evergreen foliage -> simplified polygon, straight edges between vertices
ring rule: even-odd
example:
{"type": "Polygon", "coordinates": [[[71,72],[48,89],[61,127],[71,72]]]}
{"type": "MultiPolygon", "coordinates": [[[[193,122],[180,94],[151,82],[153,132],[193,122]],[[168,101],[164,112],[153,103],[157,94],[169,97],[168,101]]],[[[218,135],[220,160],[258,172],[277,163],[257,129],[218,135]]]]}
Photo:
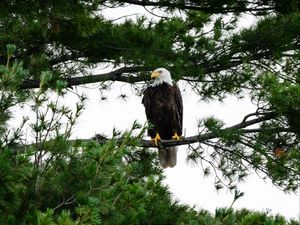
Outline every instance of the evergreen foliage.
{"type": "Polygon", "coordinates": [[[62,104],[64,96],[71,86],[101,81],[100,90],[104,90],[116,80],[131,84],[140,94],[148,77],[144,75],[155,67],[165,67],[172,71],[175,81],[181,80],[191,87],[201,100],[224,99],[230,94],[242,98],[246,93],[257,106],[256,112],[245,116],[241,123],[227,129],[224,122],[212,117],[199,121],[199,134],[208,134],[201,142],[189,146],[189,159],[203,166],[204,175],[216,175],[216,190],[226,187],[235,192],[235,201],[243,195],[236,187],[247,176],[250,168],[261,175],[272,180],[273,184],[286,191],[295,191],[300,181],[299,153],[300,117],[299,54],[300,32],[300,1],[268,0],[215,1],[149,0],[87,0],[45,1],[2,0],[0,11],[0,224],[297,224],[280,217],[246,210],[218,209],[214,215],[182,205],[172,199],[167,187],[162,184],[162,170],[157,166],[156,153],[138,146],[144,130],[136,123],[130,131],[121,134],[116,131],[112,140],[82,142],[69,140],[73,127],[84,108],[86,97],[82,94],[73,110],[62,104]],[[152,18],[142,16],[108,19],[103,14],[109,8],[121,8],[129,5],[144,6],[153,14],[152,18]],[[21,109],[28,104],[36,118],[30,121],[25,116],[17,128],[13,129],[7,125],[17,109],[21,109]],[[249,12],[258,19],[248,28],[237,29],[239,19],[249,12]],[[107,66],[116,70],[103,76],[93,76],[93,70],[107,66]],[[28,126],[34,138],[33,143],[27,144],[23,126],[28,126]]]}

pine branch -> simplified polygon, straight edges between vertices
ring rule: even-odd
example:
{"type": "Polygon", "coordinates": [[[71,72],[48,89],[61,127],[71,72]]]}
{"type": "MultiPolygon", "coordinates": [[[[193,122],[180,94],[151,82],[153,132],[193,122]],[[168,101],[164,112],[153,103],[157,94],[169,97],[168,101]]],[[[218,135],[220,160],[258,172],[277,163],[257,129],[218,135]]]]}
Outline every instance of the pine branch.
{"type": "MultiPolygon", "coordinates": [[[[150,68],[139,66],[134,66],[132,67],[123,67],[115,70],[111,72],[101,74],[97,74],[88,76],[73,77],[69,78],[61,78],[60,80],[67,82],[67,87],[89,84],[108,81],[116,81],[128,83],[132,84],[135,83],[150,80],[149,76],[138,76],[132,75],[129,73],[144,72],[149,72],[154,68],[150,68]]],[[[199,70],[205,71],[206,74],[218,72],[232,68],[237,66],[243,63],[242,61],[232,61],[224,65],[216,65],[218,66],[208,64],[204,65],[195,66],[195,71],[198,67],[199,70]]],[[[20,89],[32,89],[39,88],[40,84],[40,80],[36,79],[29,80],[24,80],[22,84],[20,85],[20,89]]],[[[204,79],[200,82],[206,82],[204,79]]],[[[171,68],[173,67],[168,67],[171,68]]]]}
{"type": "Polygon", "coordinates": [[[202,11],[208,13],[221,13],[223,14],[233,12],[259,12],[274,11],[276,8],[272,6],[248,7],[250,8],[237,6],[235,7],[221,7],[205,6],[195,5],[183,3],[173,3],[169,1],[156,1],[134,0],[120,0],[116,2],[125,3],[142,6],[164,7],[175,8],[183,10],[193,10],[202,11]]]}
{"type": "MultiPolygon", "coordinates": [[[[135,83],[149,80],[149,76],[136,76],[131,73],[144,72],[150,72],[153,68],[142,66],[135,66],[127,67],[125,66],[108,73],[98,74],[88,76],[84,76],[65,78],[59,79],[67,82],[67,87],[89,84],[108,81],[116,81],[128,83],[132,84],[135,83]]],[[[220,60],[213,63],[200,64],[192,66],[188,66],[187,69],[193,69],[193,71],[198,71],[200,70],[206,74],[217,73],[233,68],[245,63],[243,58],[235,58],[228,61],[224,64],[220,63],[220,60]]],[[[22,84],[20,85],[20,89],[30,89],[39,88],[40,83],[40,79],[32,79],[30,80],[24,80],[22,84]]],[[[253,55],[250,61],[248,58],[249,62],[255,60],[259,60],[263,58],[271,58],[273,53],[271,52],[265,52],[259,54],[253,55]]],[[[186,80],[190,80],[188,74],[186,74],[186,77],[181,77],[181,79],[186,80]]],[[[209,81],[195,79],[195,81],[200,82],[207,82],[209,81]]],[[[172,69],[172,65],[167,68],[172,69]]],[[[182,69],[185,70],[184,66],[182,69]]]]}
{"type": "MultiPolygon", "coordinates": [[[[275,118],[276,114],[273,112],[269,112],[260,117],[250,120],[246,121],[242,121],[242,122],[232,126],[219,130],[218,135],[214,132],[210,132],[193,136],[187,137],[185,137],[177,141],[178,140],[162,140],[159,144],[159,146],[167,147],[185,145],[196,143],[201,143],[208,140],[216,138],[218,138],[220,133],[231,131],[238,131],[243,134],[248,133],[257,133],[266,130],[262,128],[248,129],[243,129],[243,128],[269,120],[275,118]]],[[[138,146],[141,147],[147,147],[145,148],[153,147],[157,147],[154,142],[149,140],[141,139],[139,142],[138,146]]],[[[101,143],[109,139],[106,138],[100,135],[96,135],[94,139],[101,143]]],[[[291,131],[285,128],[283,128],[279,129],[274,127],[273,131],[280,132],[284,132],[291,131]]],[[[122,143],[123,139],[121,138],[116,141],[122,143]]],[[[85,140],[81,140],[84,141],[89,141],[89,139],[85,140]]]]}
{"type": "MultiPolygon", "coordinates": [[[[241,134],[252,133],[256,133],[266,131],[266,128],[259,128],[243,129],[245,128],[262,122],[267,121],[276,117],[276,113],[272,112],[269,112],[260,117],[250,120],[246,121],[242,121],[242,122],[226,128],[221,129],[217,132],[209,132],[193,136],[188,137],[184,137],[179,140],[161,140],[158,146],[156,146],[154,142],[149,140],[143,139],[139,140],[137,144],[133,145],[135,146],[148,148],[152,147],[167,147],[176,146],[187,145],[195,143],[202,143],[208,140],[219,138],[221,133],[232,131],[232,132],[237,131],[241,134]]],[[[112,140],[99,134],[90,139],[83,139],[69,140],[70,145],[75,142],[88,142],[92,140],[95,140],[100,143],[103,143],[107,141],[112,140]]],[[[279,132],[290,132],[290,129],[286,128],[267,128],[268,131],[279,132]]],[[[19,152],[23,152],[27,148],[33,146],[33,144],[29,144],[27,145],[21,145],[17,146],[16,151],[19,152]]],[[[124,138],[117,138],[119,139],[114,139],[117,143],[124,144],[124,138]]]]}
{"type": "MultiPolygon", "coordinates": [[[[99,74],[88,76],[84,76],[61,79],[67,82],[67,86],[70,87],[80,85],[108,81],[118,81],[130,83],[134,83],[147,80],[149,79],[149,77],[139,76],[125,75],[128,73],[132,73],[136,72],[147,71],[148,70],[144,67],[123,67],[121,68],[108,73],[99,74]]],[[[33,80],[24,80],[22,85],[19,87],[22,89],[30,89],[39,88],[40,82],[39,80],[35,79],[33,80]]]]}
{"type": "MultiPolygon", "coordinates": [[[[269,120],[275,117],[275,113],[271,112],[271,113],[265,115],[261,117],[247,121],[244,121],[235,125],[220,130],[218,133],[221,133],[231,131],[237,131],[237,130],[241,133],[255,133],[263,131],[264,130],[260,128],[256,129],[242,129],[244,128],[265,121],[269,120]]],[[[201,134],[184,138],[178,141],[174,140],[163,140],[161,141],[161,145],[165,147],[176,146],[191,144],[195,143],[199,143],[212,139],[220,137],[214,132],[209,132],[207,133],[201,134]]],[[[141,142],[141,146],[144,147],[156,147],[154,143],[151,141],[142,140],[141,142]]]]}

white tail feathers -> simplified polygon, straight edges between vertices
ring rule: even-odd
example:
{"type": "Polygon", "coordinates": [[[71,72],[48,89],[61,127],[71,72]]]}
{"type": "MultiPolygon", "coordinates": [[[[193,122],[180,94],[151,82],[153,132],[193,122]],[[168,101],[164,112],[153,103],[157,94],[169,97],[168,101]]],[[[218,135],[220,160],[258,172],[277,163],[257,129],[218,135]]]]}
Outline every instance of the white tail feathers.
{"type": "Polygon", "coordinates": [[[163,168],[171,167],[171,168],[175,166],[177,162],[177,146],[171,146],[173,147],[160,148],[158,149],[160,164],[163,168]]]}

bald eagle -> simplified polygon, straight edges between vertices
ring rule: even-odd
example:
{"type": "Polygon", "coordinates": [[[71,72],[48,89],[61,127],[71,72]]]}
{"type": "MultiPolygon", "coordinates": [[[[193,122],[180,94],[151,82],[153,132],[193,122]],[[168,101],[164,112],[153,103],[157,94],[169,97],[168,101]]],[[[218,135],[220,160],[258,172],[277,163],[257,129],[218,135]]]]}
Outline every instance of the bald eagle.
{"type": "MultiPolygon", "coordinates": [[[[172,139],[179,140],[182,134],[183,108],[182,99],[181,94],[179,89],[172,81],[170,73],[167,69],[163,68],[156,68],[152,73],[150,78],[155,80],[150,86],[146,88],[142,101],[143,105],[144,105],[147,119],[151,126],[148,130],[148,136],[150,136],[152,141],[153,141],[157,144],[161,139],[167,140],[172,139]]],[[[158,148],[160,164],[163,168],[170,167],[175,167],[177,160],[177,146],[171,146],[173,147],[158,148]]]]}

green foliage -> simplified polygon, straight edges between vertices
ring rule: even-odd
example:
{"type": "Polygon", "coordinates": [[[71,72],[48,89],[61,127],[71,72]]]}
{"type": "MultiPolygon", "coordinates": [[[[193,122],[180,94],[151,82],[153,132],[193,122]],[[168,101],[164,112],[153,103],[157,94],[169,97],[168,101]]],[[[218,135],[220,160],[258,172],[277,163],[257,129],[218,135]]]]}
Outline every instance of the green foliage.
{"type": "MultiPolygon", "coordinates": [[[[226,209],[216,211],[215,217],[205,211],[198,212],[192,208],[180,204],[172,199],[168,188],[162,184],[163,179],[162,170],[158,167],[157,154],[136,147],[137,139],[142,136],[144,129],[135,137],[131,134],[142,128],[140,124],[134,123],[131,130],[122,134],[115,131],[115,137],[100,144],[94,141],[87,142],[69,141],[71,131],[84,106],[85,97],[81,96],[74,110],[69,109],[59,104],[59,99],[65,94],[58,90],[56,99],[50,102],[47,97],[49,92],[42,84],[40,89],[31,93],[28,97],[36,119],[29,123],[35,138],[35,144],[20,147],[22,137],[21,132],[17,130],[11,139],[1,136],[0,157],[0,224],[39,224],[43,225],[108,224],[231,224],[244,224],[269,221],[273,225],[279,220],[286,224],[285,218],[267,216],[266,214],[246,212],[241,216],[239,211],[235,212],[226,209]]],[[[209,129],[214,130],[221,128],[220,123],[213,119],[207,119],[206,125],[209,129]]],[[[7,100],[7,107],[3,109],[5,113],[25,99],[10,102],[13,98],[7,100]]],[[[12,98],[17,91],[12,84],[10,91],[12,98]]],[[[233,203],[242,196],[241,192],[236,192],[233,203]]],[[[47,80],[48,72],[41,74],[42,79],[47,80]]],[[[3,121],[4,128],[10,116],[3,121]]]]}
{"type": "Polygon", "coordinates": [[[274,76],[267,76],[264,80],[263,84],[265,89],[261,94],[263,98],[264,97],[280,116],[284,116],[287,120],[287,123],[290,127],[296,134],[300,135],[300,124],[298,119],[300,115],[300,107],[299,109],[300,101],[300,87],[299,83],[295,83],[288,81],[280,81],[274,76]]]}
{"type": "Polygon", "coordinates": [[[1,186],[0,191],[0,214],[2,215],[0,220],[3,225],[8,218],[8,221],[14,221],[14,216],[21,208],[23,203],[22,198],[25,196],[28,189],[28,182],[32,176],[33,168],[29,164],[28,160],[21,156],[16,156],[12,153],[10,149],[1,149],[0,158],[1,165],[0,168],[0,176],[1,174],[0,182],[1,186]]]}
{"type": "MultiPolygon", "coordinates": [[[[150,224],[255,224],[280,224],[297,224],[293,222],[289,223],[282,217],[273,217],[263,213],[252,212],[245,210],[235,212],[227,209],[218,209],[214,217],[206,211],[196,212],[195,210],[172,201],[170,193],[162,183],[161,171],[158,169],[156,173],[141,176],[143,161],[133,161],[129,164],[121,158],[128,157],[126,148],[121,147],[112,140],[102,145],[92,142],[86,144],[76,143],[72,146],[76,150],[73,150],[63,157],[57,157],[48,164],[48,169],[43,171],[38,193],[28,195],[33,187],[33,182],[25,179],[32,179],[32,174],[24,174],[25,169],[34,168],[28,157],[25,167],[19,168],[23,175],[14,177],[13,189],[9,191],[15,194],[10,196],[9,205],[13,208],[5,208],[5,211],[1,211],[1,220],[7,224],[95,224],[139,224],[143,223],[150,224]],[[132,167],[131,163],[140,165],[138,167],[132,167]],[[14,195],[16,200],[12,201],[14,195]]],[[[13,181],[4,180],[4,187],[13,181]]],[[[6,170],[7,174],[13,175],[11,171],[6,170]]]]}
{"type": "Polygon", "coordinates": [[[0,68],[1,78],[0,83],[1,81],[0,86],[2,90],[10,91],[16,89],[22,82],[22,81],[28,77],[28,71],[23,69],[23,63],[17,61],[11,62],[11,59],[16,49],[16,46],[14,45],[7,44],[6,47],[6,53],[7,57],[6,61],[6,65],[1,65],[0,68]]]}
{"type": "Polygon", "coordinates": [[[216,131],[221,129],[224,125],[222,122],[223,121],[220,121],[212,117],[209,117],[211,118],[207,118],[204,122],[204,126],[209,130],[212,131],[216,131]]]}
{"type": "MultiPolygon", "coordinates": [[[[282,57],[286,51],[297,49],[297,42],[299,27],[299,13],[276,14],[263,17],[256,26],[236,32],[238,17],[239,12],[248,8],[254,10],[257,2],[251,4],[252,1],[227,1],[220,3],[216,1],[190,2],[195,5],[195,10],[180,11],[185,4],[176,0],[169,3],[165,1],[157,1],[164,6],[166,11],[172,10],[169,18],[164,17],[154,20],[142,16],[135,19],[109,20],[102,15],[102,11],[108,6],[122,6],[122,1],[94,1],[90,2],[82,1],[75,2],[71,1],[39,3],[35,3],[20,1],[3,1],[4,9],[0,13],[0,20],[5,26],[1,26],[0,47],[4,49],[6,44],[13,43],[18,47],[13,57],[23,61],[30,72],[30,78],[35,78],[42,81],[42,86],[45,80],[40,78],[41,71],[51,71],[53,77],[47,81],[49,86],[61,88],[66,86],[60,80],[67,77],[74,77],[79,74],[89,75],[88,69],[96,67],[100,64],[108,63],[112,66],[141,66],[140,74],[159,66],[163,66],[171,69],[175,80],[188,79],[201,97],[207,99],[216,98],[223,99],[228,93],[239,94],[247,87],[257,83],[256,71],[257,67],[265,69],[265,62],[252,64],[251,61],[267,59],[271,61],[282,57]],[[213,16],[214,11],[219,12],[226,12],[227,8],[237,13],[229,21],[221,15],[217,18],[213,16]],[[178,17],[175,7],[185,16],[178,17]],[[212,25],[211,31],[206,30],[212,25]],[[276,30],[269,33],[275,26],[276,30]]],[[[280,12],[292,12],[297,11],[297,0],[289,4],[284,4],[280,1],[264,1],[259,3],[259,7],[270,7],[280,12]]],[[[7,58],[5,54],[0,54],[1,59],[7,58]]],[[[269,11],[260,10],[261,15],[269,11]]]]}
{"type": "Polygon", "coordinates": [[[214,224],[220,224],[227,225],[235,224],[240,225],[255,224],[259,224],[263,225],[267,224],[271,225],[280,224],[297,224],[297,222],[295,221],[291,221],[289,222],[287,221],[279,215],[273,216],[268,215],[268,213],[258,212],[252,212],[248,210],[244,209],[235,212],[231,209],[217,209],[215,213],[215,216],[217,220],[218,218],[218,223],[211,223],[214,224]]]}
{"type": "MultiPolygon", "coordinates": [[[[135,123],[130,132],[114,132],[113,139],[99,143],[69,141],[72,129],[85,106],[86,96],[80,96],[73,110],[61,104],[69,86],[68,79],[91,74],[90,70],[105,67],[117,68],[121,67],[132,68],[137,81],[145,80],[143,75],[157,66],[171,69],[174,80],[184,80],[199,95],[199,99],[225,99],[229,94],[243,97],[248,92],[257,107],[256,113],[247,115],[238,126],[227,129],[224,122],[210,117],[199,124],[199,132],[204,138],[200,144],[189,146],[189,158],[202,166],[204,175],[215,175],[215,188],[219,190],[225,187],[234,192],[233,203],[244,195],[237,189],[237,183],[245,180],[250,168],[264,177],[270,178],[274,184],[286,191],[295,191],[299,183],[300,88],[299,83],[299,43],[300,17],[298,0],[287,1],[281,0],[255,1],[250,0],[202,1],[161,0],[155,1],[132,1],[136,4],[154,6],[163,16],[152,19],[142,16],[108,19],[104,15],[105,9],[125,6],[124,1],[70,1],[42,1],[2,0],[0,11],[0,216],[0,224],[297,224],[278,216],[272,217],[267,213],[251,212],[246,210],[218,209],[214,216],[205,211],[197,211],[172,200],[168,188],[162,184],[162,170],[157,166],[156,153],[136,147],[145,129],[135,123]],[[27,106],[33,111],[34,119],[24,117],[18,128],[11,129],[7,126],[16,108],[27,106]],[[259,16],[257,23],[245,29],[236,29],[243,12],[248,12],[259,16]],[[24,126],[28,126],[33,137],[32,143],[24,142],[24,126]],[[23,90],[24,84],[33,82],[40,85],[38,90],[23,90]],[[278,156],[273,152],[278,148],[284,151],[278,156]],[[132,135],[138,129],[142,130],[137,136],[132,135]]],[[[111,83],[105,82],[99,88],[107,89],[111,83]]],[[[118,79],[120,74],[114,74],[113,80],[118,79]]],[[[91,76],[86,76],[88,82],[91,76]]]]}

